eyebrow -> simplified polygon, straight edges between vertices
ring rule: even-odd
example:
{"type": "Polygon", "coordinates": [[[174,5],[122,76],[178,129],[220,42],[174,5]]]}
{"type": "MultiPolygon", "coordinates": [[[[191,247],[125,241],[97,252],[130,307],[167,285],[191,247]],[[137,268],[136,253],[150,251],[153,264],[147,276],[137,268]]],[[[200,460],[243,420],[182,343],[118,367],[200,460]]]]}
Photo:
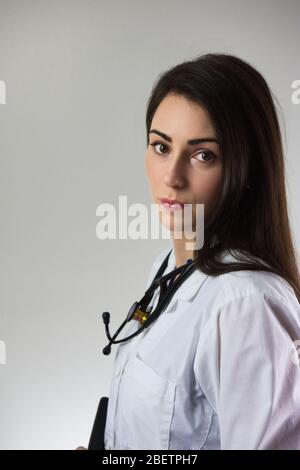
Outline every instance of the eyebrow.
{"type": "MultiPolygon", "coordinates": [[[[187,141],[187,144],[192,145],[196,145],[200,143],[207,142],[214,142],[218,144],[219,144],[219,140],[213,137],[203,137],[205,138],[201,138],[191,139],[187,141]]],[[[151,129],[148,134],[153,133],[154,133],[160,136],[169,142],[173,142],[172,141],[171,137],[160,131],[155,129],[151,129]]]]}

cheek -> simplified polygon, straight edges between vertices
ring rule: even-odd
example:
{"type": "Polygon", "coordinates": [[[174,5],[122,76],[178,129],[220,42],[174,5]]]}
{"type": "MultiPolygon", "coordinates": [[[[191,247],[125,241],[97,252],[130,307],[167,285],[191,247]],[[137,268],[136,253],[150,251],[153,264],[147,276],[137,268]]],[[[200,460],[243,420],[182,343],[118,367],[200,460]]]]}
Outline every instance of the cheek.
{"type": "Polygon", "coordinates": [[[149,179],[149,174],[151,170],[151,165],[149,156],[148,152],[146,152],[145,159],[145,167],[146,173],[149,179]]]}
{"type": "Polygon", "coordinates": [[[160,180],[160,176],[159,167],[157,164],[156,166],[154,160],[148,153],[146,154],[145,163],[146,173],[151,187],[154,188],[160,180]]]}
{"type": "Polygon", "coordinates": [[[203,173],[200,178],[199,178],[193,182],[194,191],[195,199],[200,203],[204,203],[208,208],[214,205],[219,196],[221,188],[222,180],[222,167],[212,169],[212,171],[203,173]]]}

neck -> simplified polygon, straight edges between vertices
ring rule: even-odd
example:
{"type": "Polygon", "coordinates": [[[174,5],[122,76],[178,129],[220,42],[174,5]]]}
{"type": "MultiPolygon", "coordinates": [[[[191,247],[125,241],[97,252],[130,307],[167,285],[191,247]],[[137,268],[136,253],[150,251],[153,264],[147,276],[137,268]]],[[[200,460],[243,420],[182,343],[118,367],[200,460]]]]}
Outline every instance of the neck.
{"type": "Polygon", "coordinates": [[[183,238],[181,239],[172,237],[173,241],[173,246],[176,263],[176,268],[180,267],[186,263],[188,259],[194,259],[194,251],[192,250],[187,250],[186,247],[186,243],[192,243],[192,240],[185,239],[183,238]]]}

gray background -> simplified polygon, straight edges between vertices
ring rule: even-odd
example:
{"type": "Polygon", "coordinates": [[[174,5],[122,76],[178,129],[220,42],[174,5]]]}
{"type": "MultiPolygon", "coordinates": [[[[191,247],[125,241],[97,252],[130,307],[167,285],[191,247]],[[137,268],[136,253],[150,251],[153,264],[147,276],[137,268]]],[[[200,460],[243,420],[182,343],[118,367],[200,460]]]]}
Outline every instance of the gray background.
{"type": "Polygon", "coordinates": [[[280,119],[283,127],[287,162],[287,187],[291,221],[297,250],[300,242],[299,133],[300,105],[291,104],[291,82],[300,78],[300,0],[215,1],[158,1],[0,0],[0,78],[7,84],[7,103],[0,106],[0,199],[1,203],[0,260],[0,339],[7,343],[7,364],[0,367],[0,447],[9,449],[70,448],[87,443],[100,395],[108,395],[115,349],[109,357],[102,354],[102,348],[107,344],[101,317],[103,310],[112,312],[112,331],[118,326],[134,300],[141,296],[154,256],[170,244],[168,240],[122,240],[100,241],[96,236],[96,207],[104,201],[118,205],[118,195],[127,195],[129,203],[138,202],[149,204],[150,198],[144,167],[146,146],[145,117],[146,102],[153,83],[159,73],[180,62],[206,52],[231,52],[250,62],[262,72],[280,103],[280,119]]]}

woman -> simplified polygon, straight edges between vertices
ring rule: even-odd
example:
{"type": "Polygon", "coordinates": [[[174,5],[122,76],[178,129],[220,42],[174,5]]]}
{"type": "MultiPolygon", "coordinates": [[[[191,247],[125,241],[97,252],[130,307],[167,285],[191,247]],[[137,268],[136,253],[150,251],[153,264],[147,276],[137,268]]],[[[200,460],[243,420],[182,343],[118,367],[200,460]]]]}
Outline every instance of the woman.
{"type": "MultiPolygon", "coordinates": [[[[118,346],[110,392],[105,433],[105,449],[300,449],[300,371],[296,340],[300,340],[300,282],[288,215],[284,176],[284,160],[280,130],[272,95],[262,75],[245,61],[228,54],[208,54],[175,66],[161,75],[152,90],[146,115],[147,135],[146,169],[154,203],[160,204],[161,223],[168,223],[172,234],[172,248],[165,273],[183,265],[190,259],[195,260],[197,268],[178,289],[166,309],[143,333],[118,346]],[[194,222],[196,204],[204,204],[204,242],[201,249],[186,250],[187,239],[174,237],[176,212],[165,203],[165,198],[192,205],[194,222]]],[[[170,250],[160,253],[153,265],[148,278],[148,287],[170,250]]],[[[131,322],[131,332],[139,328],[138,322],[131,322]]],[[[157,293],[153,298],[152,307],[158,301],[157,293]]]]}

